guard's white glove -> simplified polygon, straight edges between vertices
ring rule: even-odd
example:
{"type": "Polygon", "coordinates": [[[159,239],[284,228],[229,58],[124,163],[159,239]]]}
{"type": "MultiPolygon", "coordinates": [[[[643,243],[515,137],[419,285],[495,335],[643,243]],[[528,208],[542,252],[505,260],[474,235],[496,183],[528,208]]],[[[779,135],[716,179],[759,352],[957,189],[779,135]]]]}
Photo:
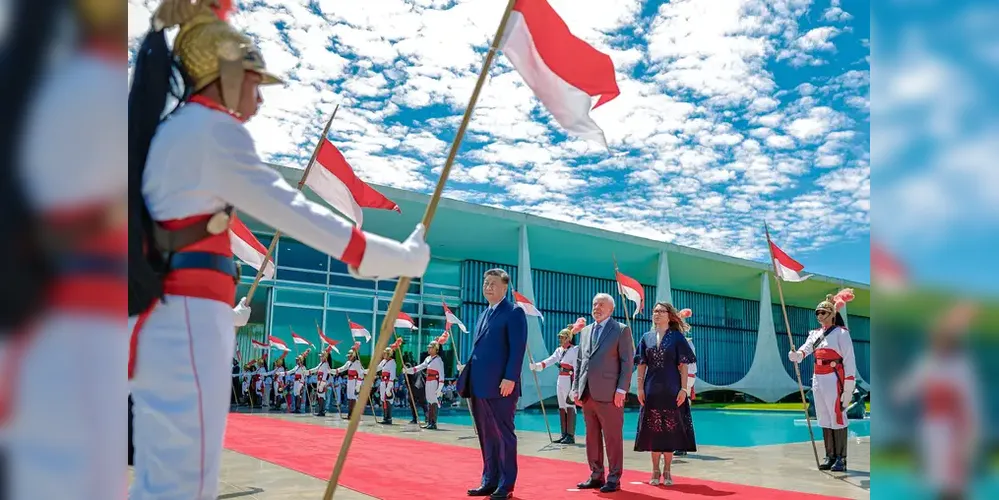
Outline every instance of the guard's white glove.
{"type": "Polygon", "coordinates": [[[246,305],[246,298],[244,296],[233,310],[234,314],[234,325],[237,327],[245,326],[248,322],[251,312],[251,308],[246,305]]]}
{"type": "Polygon", "coordinates": [[[365,232],[366,244],[365,251],[359,266],[356,269],[348,265],[348,271],[351,276],[360,279],[391,279],[403,276],[414,278],[423,276],[430,260],[430,250],[425,241],[425,227],[419,223],[412,234],[402,243],[365,232]]]}
{"type": "Polygon", "coordinates": [[[542,371],[543,367],[540,363],[530,363],[529,368],[530,370],[535,371],[542,371]]]}
{"type": "Polygon", "coordinates": [[[788,359],[792,362],[799,363],[803,360],[804,356],[800,351],[794,350],[796,351],[788,351],[788,359]]]}
{"type": "Polygon", "coordinates": [[[844,380],[844,387],[842,396],[841,401],[844,408],[848,407],[852,401],[855,388],[856,388],[856,380],[844,380]]]}

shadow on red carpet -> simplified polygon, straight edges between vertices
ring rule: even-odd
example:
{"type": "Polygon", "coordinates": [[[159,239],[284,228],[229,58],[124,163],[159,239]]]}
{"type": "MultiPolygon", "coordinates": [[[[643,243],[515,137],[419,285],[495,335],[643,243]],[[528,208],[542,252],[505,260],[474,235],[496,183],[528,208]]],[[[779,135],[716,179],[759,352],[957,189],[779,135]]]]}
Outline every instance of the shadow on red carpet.
{"type": "MultiPolygon", "coordinates": [[[[477,485],[482,466],[479,450],[474,448],[359,432],[355,436],[340,482],[341,486],[384,500],[428,500],[467,499],[466,490],[477,485]]],[[[649,473],[626,470],[622,479],[622,491],[610,494],[602,494],[593,490],[573,491],[575,482],[586,477],[586,464],[549,458],[520,456],[518,479],[514,498],[525,500],[577,500],[589,498],[605,498],[619,500],[667,499],[674,500],[706,499],[719,497],[742,500],[814,500],[838,498],[674,476],[674,486],[654,487],[647,484],[631,484],[632,481],[646,481],[649,473]]],[[[242,414],[230,414],[225,439],[225,448],[323,480],[328,480],[336,460],[345,430],[317,425],[242,414]]]]}

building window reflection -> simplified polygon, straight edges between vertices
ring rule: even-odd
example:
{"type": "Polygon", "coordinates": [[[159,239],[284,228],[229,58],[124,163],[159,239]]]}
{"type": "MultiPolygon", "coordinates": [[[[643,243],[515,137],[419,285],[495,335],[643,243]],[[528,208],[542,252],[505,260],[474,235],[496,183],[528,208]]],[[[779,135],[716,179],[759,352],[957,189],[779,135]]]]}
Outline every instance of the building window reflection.
{"type": "MultiPolygon", "coordinates": [[[[289,367],[293,365],[294,357],[311,347],[293,343],[291,333],[293,332],[304,338],[316,346],[310,350],[306,361],[310,368],[318,364],[318,354],[321,344],[316,329],[316,324],[322,324],[323,312],[321,308],[310,308],[275,305],[272,312],[271,335],[280,338],[287,344],[291,351],[286,359],[290,358],[292,362],[288,364],[289,367]]],[[[276,349],[274,355],[278,354],[276,349]]]]}
{"type": "Polygon", "coordinates": [[[311,272],[284,268],[283,266],[278,266],[276,276],[278,280],[284,281],[308,283],[323,285],[325,286],[327,282],[327,274],[323,273],[311,272]]]}
{"type": "Polygon", "coordinates": [[[302,269],[325,273],[329,271],[329,256],[297,241],[286,238],[282,238],[278,243],[277,260],[277,264],[282,267],[302,269]]]}

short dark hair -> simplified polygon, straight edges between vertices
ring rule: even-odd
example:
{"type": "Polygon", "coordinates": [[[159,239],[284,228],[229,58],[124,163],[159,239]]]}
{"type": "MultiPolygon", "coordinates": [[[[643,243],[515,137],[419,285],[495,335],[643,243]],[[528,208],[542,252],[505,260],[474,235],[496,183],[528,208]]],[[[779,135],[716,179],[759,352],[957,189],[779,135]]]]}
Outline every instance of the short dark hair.
{"type": "Polygon", "coordinates": [[[493,268],[488,270],[483,274],[484,278],[490,276],[494,276],[500,278],[504,284],[509,285],[510,281],[510,277],[508,273],[504,270],[500,268],[493,268]]]}

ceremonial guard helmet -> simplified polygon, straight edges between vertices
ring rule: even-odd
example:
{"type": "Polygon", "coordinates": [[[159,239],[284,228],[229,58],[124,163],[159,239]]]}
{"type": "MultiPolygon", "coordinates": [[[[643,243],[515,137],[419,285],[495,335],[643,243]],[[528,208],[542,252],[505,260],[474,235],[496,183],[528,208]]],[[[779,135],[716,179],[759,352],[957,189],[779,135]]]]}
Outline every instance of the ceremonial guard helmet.
{"type": "Polygon", "coordinates": [[[824,311],[835,315],[834,323],[836,326],[845,327],[845,323],[839,311],[843,309],[847,303],[853,300],[855,296],[852,288],[844,288],[834,295],[828,294],[825,300],[821,301],[816,307],[815,311],[824,311]]]}
{"type": "Polygon", "coordinates": [[[352,354],[356,359],[358,356],[361,343],[359,341],[355,341],[353,345],[349,351],[348,352],[348,356],[349,358],[352,354]]]}
{"type": "Polygon", "coordinates": [[[435,352],[439,352],[440,348],[449,340],[450,334],[448,331],[444,331],[438,338],[431,341],[428,346],[429,347],[435,350],[435,352]]]}
{"type": "Polygon", "coordinates": [[[257,46],[249,37],[235,29],[225,19],[233,9],[231,0],[164,0],[153,16],[153,30],[160,30],[178,25],[180,29],[174,42],[173,52],[187,77],[191,92],[198,92],[216,80],[220,80],[224,106],[233,112],[237,112],[245,71],[257,72],[262,78],[260,85],[283,84],[280,78],[267,71],[263,57],[257,46]]]}

